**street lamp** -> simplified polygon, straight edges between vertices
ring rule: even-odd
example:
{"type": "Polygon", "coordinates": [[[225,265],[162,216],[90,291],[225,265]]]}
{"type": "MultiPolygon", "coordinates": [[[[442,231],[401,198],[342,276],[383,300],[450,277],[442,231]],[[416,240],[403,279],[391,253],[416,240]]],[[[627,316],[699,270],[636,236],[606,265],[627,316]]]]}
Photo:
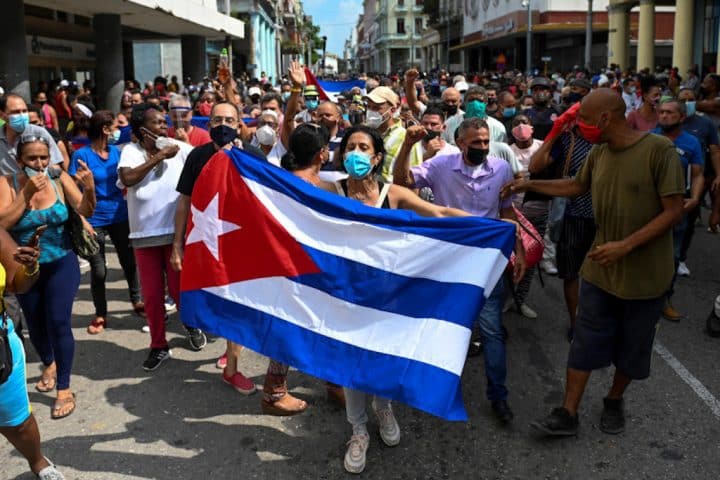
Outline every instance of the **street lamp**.
{"type": "Polygon", "coordinates": [[[528,75],[532,74],[531,73],[532,57],[532,25],[531,4],[531,0],[522,0],[521,5],[527,8],[527,20],[526,43],[526,70],[528,75]]]}

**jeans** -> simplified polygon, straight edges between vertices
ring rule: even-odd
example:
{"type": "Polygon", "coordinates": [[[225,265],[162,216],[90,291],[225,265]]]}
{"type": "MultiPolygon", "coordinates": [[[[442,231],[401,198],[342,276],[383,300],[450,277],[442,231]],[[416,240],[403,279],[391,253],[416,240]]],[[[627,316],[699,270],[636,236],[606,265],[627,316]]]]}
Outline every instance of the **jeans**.
{"type": "Polygon", "coordinates": [[[96,316],[107,317],[106,278],[107,274],[105,249],[106,239],[109,236],[116,250],[129,290],[130,299],[133,304],[140,302],[140,288],[137,275],[136,263],[129,240],[129,225],[127,221],[95,228],[96,236],[100,249],[98,253],[89,259],[91,270],[91,290],[96,316]]]}
{"type": "Polygon", "coordinates": [[[672,297],[674,291],[674,287],[677,275],[677,270],[682,254],[683,243],[686,231],[688,227],[688,214],[683,214],[681,221],[673,227],[673,242],[674,264],[674,272],[668,293],[668,298],[672,297]]]}
{"type": "Polygon", "coordinates": [[[140,278],[142,292],[145,303],[145,310],[151,337],[151,348],[167,348],[165,324],[165,282],[167,277],[167,285],[169,293],[180,310],[179,297],[179,288],[180,280],[179,273],[172,269],[169,261],[172,250],[172,245],[164,245],[155,247],[135,248],[134,251],[140,278]]]}
{"type": "Polygon", "coordinates": [[[55,360],[57,368],[57,389],[61,391],[70,387],[70,377],[74,356],[75,343],[71,325],[72,307],[80,282],[80,272],[77,257],[72,251],[63,257],[53,262],[41,264],[38,279],[28,292],[16,295],[26,317],[30,339],[44,365],[49,366],[55,360]]]}
{"type": "Polygon", "coordinates": [[[505,385],[507,372],[506,361],[506,349],[502,321],[502,311],[504,300],[504,284],[501,278],[487,300],[483,308],[475,321],[475,325],[479,328],[481,341],[483,345],[484,365],[488,384],[486,392],[487,398],[491,401],[507,399],[508,393],[505,385]]]}
{"type": "MultiPolygon", "coordinates": [[[[356,429],[366,429],[365,425],[368,423],[367,407],[367,393],[349,388],[344,388],[346,407],[346,418],[353,428],[353,433],[358,433],[356,429]]],[[[373,402],[375,410],[380,410],[389,408],[391,401],[381,397],[373,396],[373,402]]]]}

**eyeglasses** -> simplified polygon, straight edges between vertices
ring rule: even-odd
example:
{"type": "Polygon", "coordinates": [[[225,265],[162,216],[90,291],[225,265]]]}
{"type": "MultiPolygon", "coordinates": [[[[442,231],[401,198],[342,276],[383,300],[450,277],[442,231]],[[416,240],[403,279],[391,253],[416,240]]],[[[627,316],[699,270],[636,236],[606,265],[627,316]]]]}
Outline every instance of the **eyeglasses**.
{"type": "Polygon", "coordinates": [[[275,129],[279,125],[275,122],[267,121],[259,121],[258,124],[259,127],[266,126],[270,126],[275,129]]]}
{"type": "Polygon", "coordinates": [[[239,122],[233,117],[232,117],[215,116],[211,118],[211,123],[215,125],[226,124],[230,126],[234,126],[239,122]]]}

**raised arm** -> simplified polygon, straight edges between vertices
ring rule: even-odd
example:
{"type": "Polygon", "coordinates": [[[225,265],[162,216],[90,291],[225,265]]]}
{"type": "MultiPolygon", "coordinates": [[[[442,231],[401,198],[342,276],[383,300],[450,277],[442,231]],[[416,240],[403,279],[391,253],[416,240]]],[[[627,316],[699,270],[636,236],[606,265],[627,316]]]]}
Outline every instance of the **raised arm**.
{"type": "Polygon", "coordinates": [[[414,188],[414,178],[410,169],[410,153],[413,145],[424,138],[427,133],[424,127],[418,125],[412,126],[407,129],[405,138],[394,164],[392,175],[393,175],[393,183],[408,188],[414,188]]]}
{"type": "Polygon", "coordinates": [[[289,138],[294,128],[294,118],[298,110],[298,101],[302,91],[303,85],[305,81],[305,76],[303,67],[296,61],[292,61],[288,71],[289,77],[292,82],[291,94],[288,101],[284,115],[281,133],[281,140],[286,149],[289,144],[289,138]]]}
{"type": "Polygon", "coordinates": [[[71,176],[62,170],[59,179],[65,195],[66,202],[80,214],[85,217],[90,217],[94,214],[96,203],[95,187],[93,174],[84,162],[78,159],[78,166],[74,180],[71,176]],[[82,186],[82,192],[78,189],[78,184],[82,186]]]}
{"type": "Polygon", "coordinates": [[[414,115],[419,118],[421,114],[421,104],[418,100],[415,86],[415,82],[419,75],[418,71],[415,69],[410,69],[405,72],[404,81],[404,89],[407,103],[414,115]]]}

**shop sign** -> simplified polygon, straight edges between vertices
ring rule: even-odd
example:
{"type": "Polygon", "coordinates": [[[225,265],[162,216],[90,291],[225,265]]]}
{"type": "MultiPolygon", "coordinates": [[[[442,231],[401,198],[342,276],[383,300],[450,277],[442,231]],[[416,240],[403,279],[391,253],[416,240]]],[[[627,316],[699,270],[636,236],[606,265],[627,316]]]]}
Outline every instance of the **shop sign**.
{"type": "Polygon", "coordinates": [[[59,39],[34,35],[26,35],[27,52],[29,56],[40,56],[58,58],[82,60],[95,60],[94,44],[69,40],[59,39]]]}
{"type": "Polygon", "coordinates": [[[486,23],[483,27],[483,36],[487,38],[490,37],[507,34],[515,30],[516,26],[513,19],[509,19],[501,22],[496,22],[486,23]]]}

